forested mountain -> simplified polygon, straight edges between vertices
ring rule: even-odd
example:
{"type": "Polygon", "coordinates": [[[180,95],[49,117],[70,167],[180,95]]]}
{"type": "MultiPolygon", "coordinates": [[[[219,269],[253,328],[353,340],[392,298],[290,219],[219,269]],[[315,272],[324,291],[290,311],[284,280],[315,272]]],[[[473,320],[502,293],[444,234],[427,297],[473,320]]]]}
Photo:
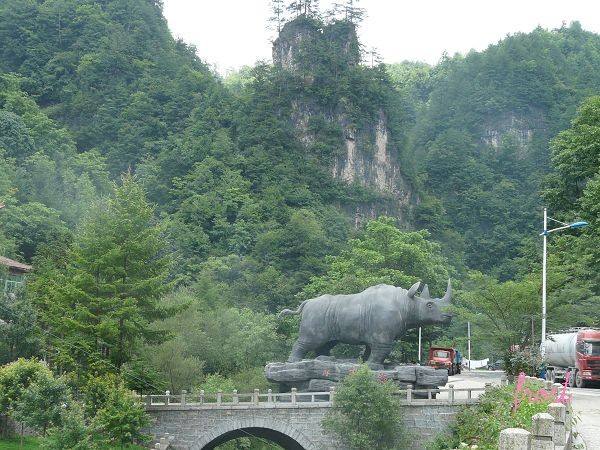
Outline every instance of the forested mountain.
{"type": "MultiPolygon", "coordinates": [[[[35,270],[18,304],[5,298],[0,302],[0,315],[20,324],[0,339],[0,361],[42,353],[56,367],[76,374],[79,381],[104,373],[121,373],[134,388],[168,387],[172,389],[263,386],[261,367],[269,359],[282,358],[296,329],[292,322],[276,322],[276,311],[323,292],[357,290],[376,283],[406,285],[422,278],[436,295],[450,276],[472,294],[462,294],[462,314],[449,331],[425,330],[426,339],[460,343],[462,320],[477,321],[485,307],[492,322],[497,298],[478,299],[487,292],[514,293],[499,300],[520,305],[519,326],[509,320],[503,324],[502,348],[529,340],[530,320],[537,312],[538,237],[543,200],[567,220],[577,215],[598,222],[598,104],[587,98],[600,92],[600,37],[574,23],[552,31],[542,29],[511,35],[483,51],[443,58],[435,67],[423,63],[367,64],[356,32],[361,10],[349,6],[325,19],[312,7],[278,20],[279,32],[273,44],[273,64],[258,64],[223,79],[196,55],[203,52],[173,38],[163,16],[160,0],[5,0],[0,3],[0,204],[0,254],[34,264],[35,270]]],[[[596,232],[589,231],[580,241],[569,235],[553,241],[550,303],[562,314],[551,325],[594,324],[599,318],[584,308],[598,301],[596,232]]],[[[393,353],[401,359],[415,358],[411,345],[403,345],[393,353]]]]}
{"type": "Polygon", "coordinates": [[[445,57],[433,68],[407,65],[391,66],[391,75],[401,92],[410,99],[416,111],[412,133],[412,155],[424,177],[425,190],[436,199],[425,197],[416,225],[439,230],[437,236],[455,251],[464,252],[465,263],[470,267],[493,272],[503,277],[514,277],[515,268],[510,260],[519,255],[520,244],[525,236],[534,236],[540,225],[540,182],[550,168],[548,140],[568,126],[582,100],[599,91],[600,79],[597,69],[600,65],[600,36],[582,30],[577,22],[570,26],[551,31],[539,28],[528,34],[520,33],[510,36],[482,52],[472,52],[465,56],[445,57]]]}

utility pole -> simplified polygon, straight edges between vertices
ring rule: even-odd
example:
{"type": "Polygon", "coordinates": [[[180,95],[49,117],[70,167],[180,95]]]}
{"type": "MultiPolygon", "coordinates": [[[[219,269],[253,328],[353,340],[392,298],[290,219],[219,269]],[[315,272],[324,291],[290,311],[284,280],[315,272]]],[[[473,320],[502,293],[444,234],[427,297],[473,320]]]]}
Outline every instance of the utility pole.
{"type": "Polygon", "coordinates": [[[548,217],[547,212],[547,208],[544,208],[543,213],[543,231],[541,234],[543,237],[543,253],[542,276],[542,307],[541,330],[541,334],[540,353],[543,360],[545,353],[546,329],[547,310],[546,306],[547,300],[547,239],[549,233],[567,229],[576,229],[583,228],[589,225],[587,221],[578,221],[570,224],[548,217]],[[562,226],[548,230],[548,219],[549,219],[562,225],[562,226]]]}
{"type": "Polygon", "coordinates": [[[470,322],[466,323],[468,324],[468,366],[469,372],[471,369],[471,331],[470,322]]]}
{"type": "Polygon", "coordinates": [[[540,349],[541,357],[544,358],[545,354],[546,326],[546,297],[547,261],[547,237],[548,233],[547,226],[547,208],[544,208],[543,215],[543,249],[542,282],[542,308],[541,331],[541,347],[540,349]]]}
{"type": "Polygon", "coordinates": [[[418,332],[418,358],[419,364],[421,363],[422,355],[422,329],[423,328],[419,327],[418,332]]]}

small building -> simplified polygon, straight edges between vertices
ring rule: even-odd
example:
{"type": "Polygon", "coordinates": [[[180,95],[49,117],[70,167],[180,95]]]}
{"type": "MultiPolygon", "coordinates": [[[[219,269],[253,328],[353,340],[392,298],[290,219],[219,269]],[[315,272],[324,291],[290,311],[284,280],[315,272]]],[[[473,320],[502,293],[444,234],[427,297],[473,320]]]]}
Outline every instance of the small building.
{"type": "Polygon", "coordinates": [[[32,270],[32,266],[16,261],[6,257],[0,256],[0,268],[4,269],[0,273],[0,289],[3,289],[4,293],[14,292],[22,286],[28,273],[32,270]]]}

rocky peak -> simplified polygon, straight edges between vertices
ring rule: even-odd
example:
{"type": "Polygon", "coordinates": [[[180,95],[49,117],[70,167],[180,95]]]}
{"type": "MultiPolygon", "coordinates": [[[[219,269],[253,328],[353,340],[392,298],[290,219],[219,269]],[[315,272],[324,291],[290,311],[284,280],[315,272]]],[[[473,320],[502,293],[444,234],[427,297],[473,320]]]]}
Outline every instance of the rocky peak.
{"type": "Polygon", "coordinates": [[[273,44],[272,55],[274,64],[287,70],[296,71],[301,67],[305,67],[309,59],[314,63],[318,63],[318,56],[314,54],[320,48],[327,47],[325,54],[334,55],[339,59],[343,59],[348,66],[357,65],[360,61],[360,48],[355,25],[346,21],[337,21],[325,25],[316,19],[302,15],[297,18],[285,24],[273,44]],[[307,58],[312,51],[315,58],[307,58]]]}

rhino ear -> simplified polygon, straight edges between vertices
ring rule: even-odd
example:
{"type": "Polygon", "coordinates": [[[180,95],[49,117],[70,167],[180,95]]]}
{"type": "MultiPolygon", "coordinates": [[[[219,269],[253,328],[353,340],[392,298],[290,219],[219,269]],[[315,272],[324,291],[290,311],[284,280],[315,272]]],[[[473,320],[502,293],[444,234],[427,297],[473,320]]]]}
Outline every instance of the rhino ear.
{"type": "Polygon", "coordinates": [[[429,289],[427,284],[426,283],[421,293],[421,297],[427,299],[431,298],[430,296],[429,289]]]}
{"type": "Polygon", "coordinates": [[[417,282],[411,286],[407,293],[407,296],[410,298],[414,298],[415,295],[421,284],[420,280],[419,282],[417,282]]]}

